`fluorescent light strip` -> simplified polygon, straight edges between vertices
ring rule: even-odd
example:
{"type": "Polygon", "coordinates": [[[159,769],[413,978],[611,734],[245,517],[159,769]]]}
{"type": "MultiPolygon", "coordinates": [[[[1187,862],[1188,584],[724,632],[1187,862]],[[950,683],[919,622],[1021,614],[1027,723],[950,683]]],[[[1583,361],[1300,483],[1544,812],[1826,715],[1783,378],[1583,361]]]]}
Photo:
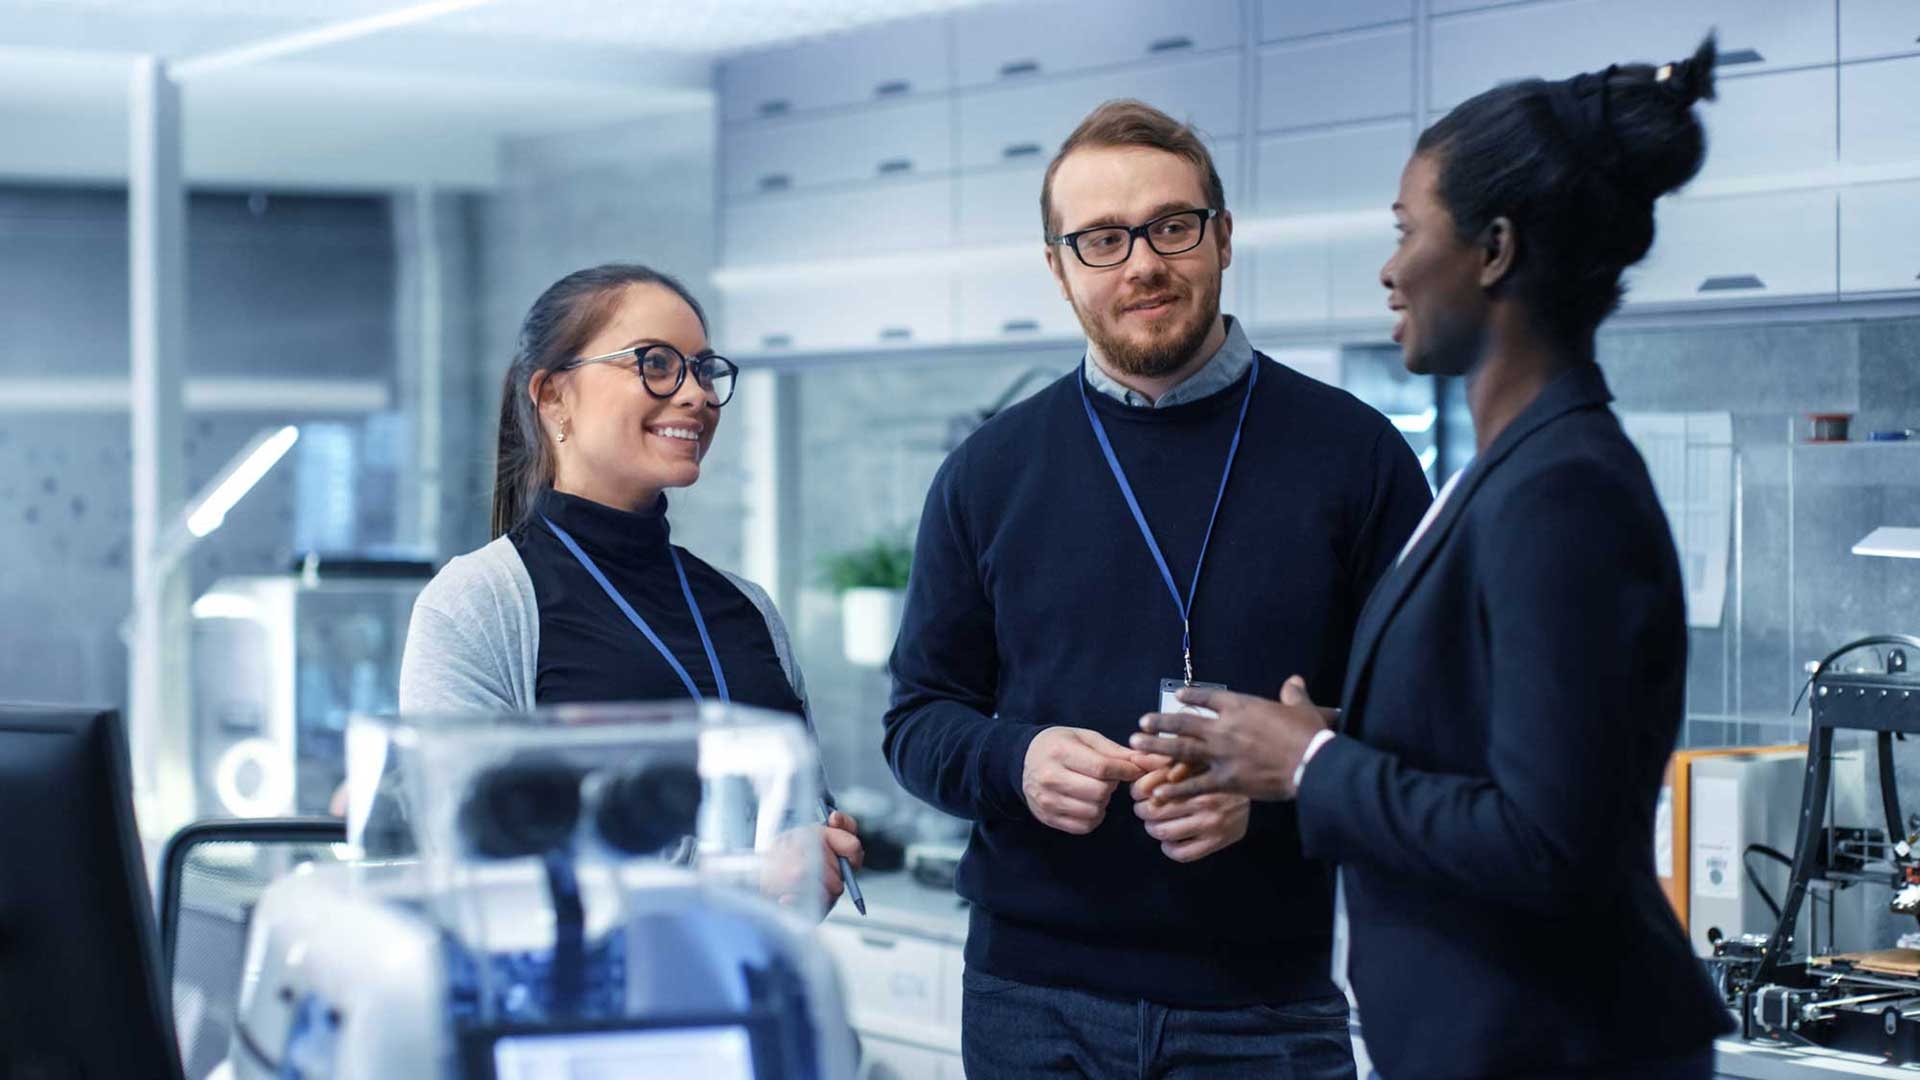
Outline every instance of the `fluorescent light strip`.
{"type": "Polygon", "coordinates": [[[332,45],[485,6],[495,0],[433,0],[421,4],[268,39],[248,45],[190,58],[169,66],[175,80],[182,81],[332,45]]]}
{"type": "Polygon", "coordinates": [[[189,532],[197,538],[204,538],[218,528],[224,521],[226,515],[292,447],[298,439],[298,428],[288,425],[262,441],[188,516],[187,525],[189,532]]]}

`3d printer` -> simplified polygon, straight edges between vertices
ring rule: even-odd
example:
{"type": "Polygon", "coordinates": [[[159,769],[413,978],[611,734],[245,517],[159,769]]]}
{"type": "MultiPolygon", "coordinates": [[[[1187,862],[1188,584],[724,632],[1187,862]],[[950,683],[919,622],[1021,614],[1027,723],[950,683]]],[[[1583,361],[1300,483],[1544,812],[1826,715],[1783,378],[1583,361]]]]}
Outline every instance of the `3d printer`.
{"type": "Polygon", "coordinates": [[[1861,887],[1888,892],[1887,911],[1920,919],[1920,859],[1914,852],[1916,837],[1902,813],[1895,766],[1895,743],[1920,732],[1920,674],[1908,670],[1908,657],[1920,655],[1920,637],[1882,635],[1853,642],[1818,663],[1808,683],[1812,719],[1796,841],[1791,858],[1791,880],[1772,933],[1717,941],[1709,965],[1738,1015],[1742,1038],[1765,1038],[1877,1056],[1894,1063],[1920,1062],[1920,949],[1903,947],[1837,951],[1830,930],[1827,950],[1804,945],[1794,934],[1810,896],[1826,895],[1830,912],[1835,891],[1861,887]],[[1871,735],[1884,828],[1842,828],[1829,819],[1836,740],[1845,731],[1871,735]],[[1871,649],[1877,661],[1870,667],[1842,668],[1840,659],[1871,649]]]}

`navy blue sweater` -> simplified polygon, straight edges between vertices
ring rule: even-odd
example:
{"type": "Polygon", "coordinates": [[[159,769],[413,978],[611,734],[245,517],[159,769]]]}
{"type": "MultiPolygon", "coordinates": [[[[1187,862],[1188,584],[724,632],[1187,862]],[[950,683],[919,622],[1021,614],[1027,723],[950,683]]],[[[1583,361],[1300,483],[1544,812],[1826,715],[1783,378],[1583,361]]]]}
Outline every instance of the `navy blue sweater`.
{"type": "MultiPolygon", "coordinates": [[[[898,780],[920,799],[975,822],[957,888],[974,906],[966,963],[996,977],[1192,1007],[1284,1002],[1335,992],[1329,977],[1331,869],[1302,857],[1292,805],[1255,805],[1244,841],[1190,865],[1168,860],[1134,814],[1124,785],[1096,831],[1077,837],[1039,824],[1020,793],[1026,750],[1038,731],[1054,725],[1093,729],[1122,744],[1157,702],[1159,679],[1180,675],[1180,618],[1091,432],[1077,371],[985,424],[944,462],[925,503],[901,633],[892,661],[894,688],[883,747],[898,780]]],[[[1323,703],[1335,703],[1358,610],[1428,506],[1429,490],[1408,445],[1382,416],[1349,395],[1259,356],[1262,368],[1191,616],[1196,678],[1270,696],[1298,672],[1323,703]]],[[[1088,389],[1179,586],[1188,587],[1247,381],[1206,398],[1162,409],[1133,408],[1088,389]]]]}

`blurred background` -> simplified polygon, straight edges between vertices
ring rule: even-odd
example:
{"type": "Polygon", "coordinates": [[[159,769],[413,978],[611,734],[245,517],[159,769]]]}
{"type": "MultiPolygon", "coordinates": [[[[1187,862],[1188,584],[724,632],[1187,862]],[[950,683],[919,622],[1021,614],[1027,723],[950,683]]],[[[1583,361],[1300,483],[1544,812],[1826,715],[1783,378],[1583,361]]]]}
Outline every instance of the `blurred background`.
{"type": "Polygon", "coordinates": [[[1658,211],[1661,240],[1599,344],[1621,411],[1650,460],[1687,563],[1693,633],[1690,745],[1782,742],[1799,735],[1787,712],[1808,661],[1861,634],[1914,629],[1920,562],[1853,552],[1875,528],[1920,524],[1920,244],[1920,10],[1901,0],[549,0],[0,0],[0,551],[0,697],[131,703],[142,775],[163,818],[324,810],[348,712],[390,710],[409,602],[433,566],[486,542],[500,383],[526,306],[559,275],[607,260],[639,260],[685,279],[714,318],[714,345],[747,369],[698,487],[673,496],[675,538],[711,562],[766,584],[793,629],[835,787],[896,792],[878,748],[899,577],[927,486],[945,454],[986,416],[1080,361],[1079,327],[1044,270],[1037,208],[1040,171],[1079,116],[1106,98],[1138,96],[1197,126],[1212,145],[1238,227],[1224,304],[1274,358],[1350,390],[1390,415],[1440,484],[1473,450],[1461,389],[1404,375],[1376,275],[1393,242],[1388,207],[1417,131],[1463,98],[1505,79],[1679,58],[1717,26],[1724,64],[1706,172],[1658,211]],[[1848,414],[1846,441],[1813,442],[1812,414],[1848,414]]]}

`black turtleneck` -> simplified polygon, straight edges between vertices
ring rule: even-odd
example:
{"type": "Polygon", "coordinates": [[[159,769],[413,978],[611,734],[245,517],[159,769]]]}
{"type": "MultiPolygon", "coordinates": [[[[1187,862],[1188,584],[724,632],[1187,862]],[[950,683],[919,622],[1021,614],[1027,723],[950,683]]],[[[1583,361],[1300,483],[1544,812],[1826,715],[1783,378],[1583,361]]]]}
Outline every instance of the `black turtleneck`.
{"type": "MultiPolygon", "coordinates": [[[[541,496],[530,519],[509,535],[532,580],[538,604],[539,633],[535,696],[538,704],[629,702],[685,699],[687,691],[677,675],[541,519],[543,515],[571,535],[669,649],[709,700],[717,700],[716,682],[668,552],[670,541],[664,494],[649,512],[628,512],[550,489],[541,496]]],[[[767,624],[756,605],[724,575],[682,548],[678,548],[690,585],[705,620],[734,702],[798,714],[803,707],[780,663],[767,624]]]]}

